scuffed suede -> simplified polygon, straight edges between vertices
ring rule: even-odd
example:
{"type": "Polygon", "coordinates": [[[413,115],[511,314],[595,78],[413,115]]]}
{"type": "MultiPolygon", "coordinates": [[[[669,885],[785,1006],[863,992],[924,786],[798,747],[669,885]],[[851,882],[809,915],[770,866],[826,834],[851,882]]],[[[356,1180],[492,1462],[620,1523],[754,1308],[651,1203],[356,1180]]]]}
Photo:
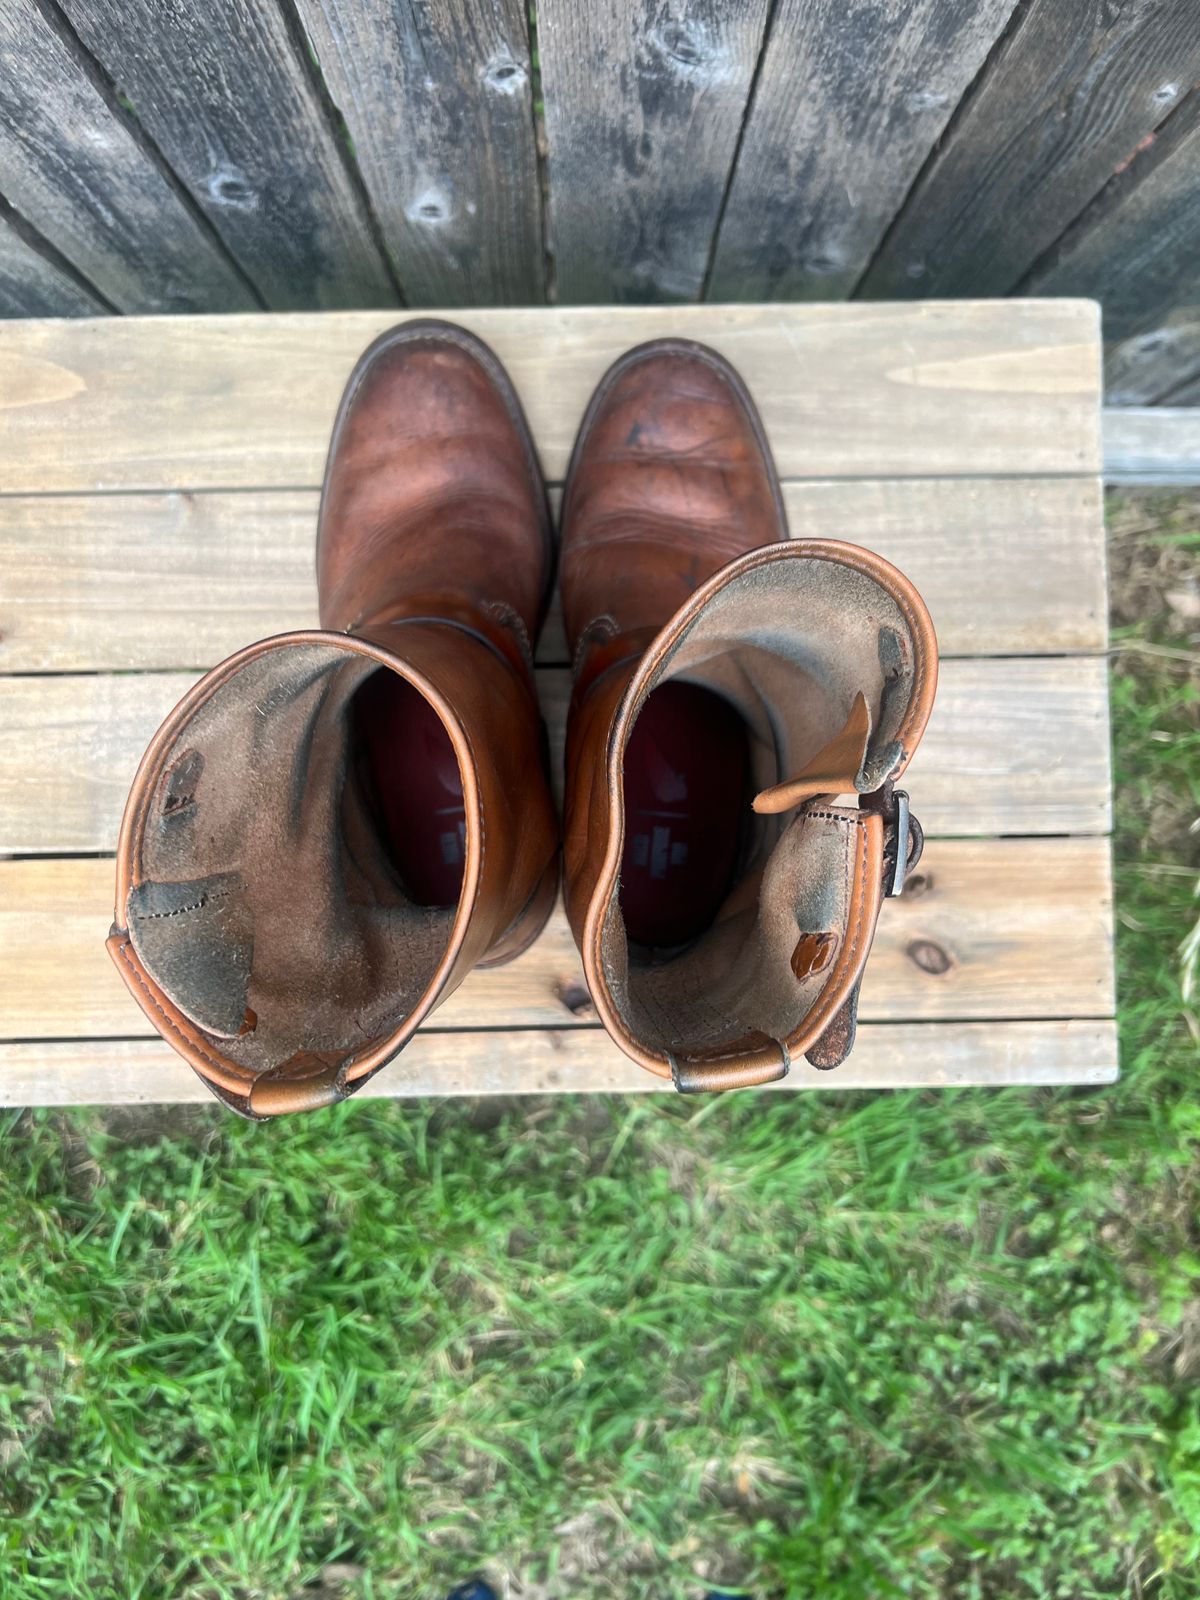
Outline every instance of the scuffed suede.
{"type": "Polygon", "coordinates": [[[235,1064],[258,1073],[302,1050],[351,1052],[395,1030],[427,986],[447,944],[456,911],[412,905],[399,881],[372,818],[370,796],[350,754],[349,707],[356,690],[379,665],[330,646],[305,643],[276,649],[249,661],[221,684],[180,731],[162,777],[148,798],[135,881],[126,909],[136,955],[165,994],[198,1026],[223,1040],[222,1051],[235,1064]]]}
{"type": "MultiPolygon", "coordinates": [[[[870,716],[870,735],[859,771],[846,773],[845,792],[870,792],[886,780],[909,752],[910,720],[921,695],[926,667],[902,601],[847,561],[808,559],[796,554],[746,571],[715,593],[676,642],[649,683],[649,693],[668,680],[685,680],[719,693],[738,710],[749,731],[756,790],[783,783],[807,766],[844,728],[861,691],[870,716]]],[[[613,1001],[632,1034],[650,1048],[693,1057],[748,1039],[780,1040],[796,1033],[823,991],[830,964],[796,973],[792,961],[803,934],[833,934],[832,951],[865,935],[850,923],[857,830],[869,826],[856,808],[833,805],[834,796],[819,796],[794,814],[749,816],[745,858],[738,880],[711,927],[686,949],[670,952],[630,949],[616,889],[610,899],[603,926],[601,958],[613,1001]]]]}

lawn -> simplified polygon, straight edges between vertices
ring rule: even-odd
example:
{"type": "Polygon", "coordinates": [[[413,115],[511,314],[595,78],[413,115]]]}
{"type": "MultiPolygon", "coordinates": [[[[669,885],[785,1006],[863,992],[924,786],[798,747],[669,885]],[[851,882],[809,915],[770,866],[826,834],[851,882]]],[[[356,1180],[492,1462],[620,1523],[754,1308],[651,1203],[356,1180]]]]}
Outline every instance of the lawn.
{"type": "Polygon", "coordinates": [[[445,1104],[353,1103],[327,1115],[250,1128],[216,1109],[7,1115],[0,1175],[0,1597],[105,1600],[384,1600],[435,1597],[475,1570],[512,1596],[691,1596],[710,1582],[803,1600],[1087,1600],[1125,1596],[1193,1600],[1200,1587],[1200,1056],[1196,1012],[1182,997],[1180,943],[1200,912],[1200,512],[1200,496],[1111,499],[1122,1081],[1108,1090],[734,1096],[710,1101],[590,1099],[445,1104]]]}

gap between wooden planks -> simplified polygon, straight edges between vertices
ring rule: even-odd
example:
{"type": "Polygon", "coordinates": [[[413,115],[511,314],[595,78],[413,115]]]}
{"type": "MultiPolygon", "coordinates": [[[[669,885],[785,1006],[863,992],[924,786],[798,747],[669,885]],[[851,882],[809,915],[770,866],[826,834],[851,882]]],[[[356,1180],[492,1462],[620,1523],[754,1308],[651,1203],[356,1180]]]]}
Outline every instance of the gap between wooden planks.
{"type": "MultiPolygon", "coordinates": [[[[885,904],[863,989],[862,1014],[865,1020],[943,1020],[1109,1016],[1114,1009],[1111,945],[1111,882],[1108,841],[1079,839],[930,841],[911,892],[885,904]]],[[[119,1037],[150,1032],[127,994],[102,944],[112,918],[113,862],[106,859],[0,860],[0,968],[6,975],[0,1002],[0,1040],[119,1037]]],[[[560,909],[536,945],[510,966],[473,973],[436,1013],[439,1027],[570,1027],[590,1020],[578,952],[560,909]]]]}
{"type": "MultiPolygon", "coordinates": [[[[245,644],[292,628],[317,625],[314,549],[318,491],[276,491],[0,497],[0,672],[196,667],[211,665],[245,644]]],[[[944,655],[1103,651],[1107,642],[1104,543],[1100,484],[1096,479],[1012,479],[788,480],[783,487],[793,537],[838,537],[867,546],[899,566],[921,591],[930,609],[944,655]]],[[[537,650],[541,662],[569,660],[557,595],[537,650]]]]}
{"type": "MultiPolygon", "coordinates": [[[[560,479],[582,411],[600,375],[628,347],[662,334],[706,341],[734,361],[762,412],[783,478],[1099,474],[1101,463],[1099,309],[1094,302],[1068,299],[884,304],[537,308],[454,312],[454,318],[486,339],[508,367],[525,405],[548,477],[560,479]]],[[[1,492],[158,488],[300,487],[319,484],[335,406],[352,365],[371,338],[406,317],[367,312],[12,322],[0,326],[1,492]]]]}
{"type": "MultiPolygon", "coordinates": [[[[904,781],[927,833],[942,835],[1104,833],[1111,827],[1107,674],[1102,657],[1045,658],[963,659],[943,662],[934,716],[904,781]]],[[[112,850],[134,771],[154,730],[193,681],[193,673],[0,677],[0,851],[15,853],[112,850]]],[[[538,669],[537,678],[553,754],[555,785],[561,791],[561,761],[571,681],[566,669],[538,669]]]]}
{"type": "MultiPolygon", "coordinates": [[[[802,1059],[773,1091],[1070,1084],[1102,1085],[1117,1078],[1116,1024],[1109,1019],[1024,1022],[861,1024],[853,1054],[836,1072],[819,1072],[802,1059]]],[[[362,1098],[438,1097],[493,1094],[674,1092],[627,1059],[598,1028],[440,1032],[435,1020],[359,1092],[362,1098]]],[[[0,1106],[216,1104],[199,1079],[161,1039],[124,1039],[0,1045],[0,1106]]]]}

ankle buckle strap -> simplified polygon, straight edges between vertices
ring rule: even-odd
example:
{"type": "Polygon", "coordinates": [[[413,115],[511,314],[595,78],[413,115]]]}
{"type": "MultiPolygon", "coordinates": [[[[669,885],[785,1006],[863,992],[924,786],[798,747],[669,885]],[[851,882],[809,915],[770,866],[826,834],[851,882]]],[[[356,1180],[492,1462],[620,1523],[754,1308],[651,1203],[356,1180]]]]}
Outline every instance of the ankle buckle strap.
{"type": "Polygon", "coordinates": [[[909,792],[894,787],[893,781],[889,779],[877,790],[862,797],[861,808],[877,812],[883,819],[885,826],[885,843],[883,893],[887,898],[902,895],[908,875],[917,865],[923,852],[924,832],[917,818],[911,813],[909,792]]]}

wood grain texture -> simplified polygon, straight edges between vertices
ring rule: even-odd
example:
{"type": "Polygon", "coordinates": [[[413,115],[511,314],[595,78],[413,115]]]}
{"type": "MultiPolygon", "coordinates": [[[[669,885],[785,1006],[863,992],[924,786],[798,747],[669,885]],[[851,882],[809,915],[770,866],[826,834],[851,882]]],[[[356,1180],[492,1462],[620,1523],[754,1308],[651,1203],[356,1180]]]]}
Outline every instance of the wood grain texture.
{"type": "MultiPolygon", "coordinates": [[[[913,192],[862,285],[862,293],[881,298],[951,294],[1002,294],[1010,292],[1146,137],[1163,121],[1200,73],[1200,37],[1193,0],[1040,0],[1025,7],[989,64],[987,73],[913,192]]],[[[1088,293],[1103,291],[1107,309],[1107,283],[1095,283],[1088,293]]]]}
{"type": "MultiPolygon", "coordinates": [[[[0,497],[0,673],[205,667],[258,637],[317,624],[313,547],[318,491],[281,491],[0,497]],[[154,605],[130,604],[129,574],[156,596],[154,605]]],[[[793,536],[846,538],[883,554],[915,581],[935,617],[943,655],[1016,654],[1104,650],[1107,640],[1103,532],[1099,484],[1093,478],[785,481],[784,495],[793,536]]],[[[542,663],[561,664],[569,660],[557,594],[537,649],[542,663]]]]}
{"type": "MultiPolygon", "coordinates": [[[[1117,1037],[1113,1021],[1052,1021],[997,1023],[881,1023],[861,1025],[852,1056],[834,1072],[819,1072],[802,1059],[773,1091],[1070,1084],[1105,1084],[1117,1077],[1117,1037]]],[[[599,1029],[438,1032],[428,1028],[419,1032],[405,1050],[359,1092],[362,1098],[578,1093],[664,1093],[662,1082],[629,1061],[599,1029]]],[[[208,1103],[221,1116],[203,1083],[165,1043],[157,1039],[0,1044],[0,1106],[93,1104],[208,1103]]]]}
{"type": "MultiPolygon", "coordinates": [[[[1110,367],[1110,399],[1128,402],[1162,397],[1200,371],[1200,106],[1198,92],[1158,138],[1154,139],[1063,241],[1059,250],[1028,280],[1031,293],[1095,293],[1103,295],[1105,338],[1116,343],[1134,340],[1141,360],[1122,376],[1115,364],[1110,367]]],[[[1200,29],[1192,24],[1200,52],[1200,29]]]]}
{"type": "Polygon", "coordinates": [[[308,309],[395,305],[397,296],[305,62],[300,59],[280,6],[255,0],[187,0],[187,4],[163,5],[157,0],[59,0],[75,31],[132,103],[137,116],[270,307],[308,309]]]}
{"type": "Polygon", "coordinates": [[[544,300],[544,275],[527,22],[521,0],[294,0],[328,88],[345,119],[358,164],[409,303],[418,306],[529,304],[544,300]]]}
{"type": "Polygon", "coordinates": [[[1109,408],[1104,412],[1105,477],[1107,481],[1119,484],[1168,485],[1200,484],[1200,408],[1109,408]]]}
{"type": "Polygon", "coordinates": [[[0,208],[0,317],[84,316],[102,313],[107,309],[99,296],[91,292],[27,239],[0,208]]]}
{"type": "Polygon", "coordinates": [[[6,199],[115,306],[129,312],[186,312],[249,309],[255,300],[208,229],[194,215],[97,79],[86,57],[49,8],[34,0],[8,0],[0,9],[0,183],[6,199]]]}
{"type": "Polygon", "coordinates": [[[947,0],[887,0],[846,5],[845,0],[781,0],[776,8],[720,231],[708,298],[813,300],[845,298],[858,283],[927,157],[1012,11],[1016,0],[981,0],[966,6],[947,0]]]}
{"type": "Polygon", "coordinates": [[[1191,304],[1182,304],[1152,318],[1150,327],[1143,333],[1106,344],[1104,358],[1106,398],[1111,406],[1188,405],[1200,404],[1200,293],[1191,304]]]}
{"type": "MultiPolygon", "coordinates": [[[[926,832],[933,835],[1103,833],[1110,827],[1107,678],[1104,659],[1099,656],[1017,660],[965,659],[943,663],[934,717],[905,779],[926,832]]],[[[194,673],[136,674],[0,678],[0,852],[56,852],[113,849],[130,781],[152,733],[194,680],[194,673]]],[[[565,669],[540,669],[537,678],[559,779],[571,678],[565,669]]]]}
{"type": "MultiPolygon", "coordinates": [[[[973,476],[1098,473],[1100,467],[1098,314],[1092,302],[1051,300],[1022,302],[930,302],[909,305],[626,307],[462,312],[458,320],[487,340],[506,363],[525,404],[548,476],[560,479],[587,399],[607,367],[632,344],[667,333],[707,341],[738,366],[763,414],[782,476],[795,478],[973,476]]],[[[318,486],[336,404],[350,369],[367,342],[397,319],[386,314],[349,312],[252,318],[108,319],[0,324],[0,492],[318,486]]]]}
{"type": "Polygon", "coordinates": [[[537,19],[547,142],[552,238],[560,303],[686,301],[699,299],[769,10],[767,0],[745,0],[733,6],[710,0],[635,1],[633,5],[579,4],[577,0],[538,0],[537,19]]]}
{"type": "MultiPolygon", "coordinates": [[[[1109,846],[1104,839],[934,840],[928,844],[914,891],[885,904],[862,992],[862,1017],[868,1021],[930,1021],[1101,1017],[1113,1013],[1109,846]]],[[[149,1037],[151,1030],[127,993],[103,945],[113,916],[113,863],[107,859],[0,861],[0,968],[7,978],[0,999],[0,1040],[149,1037]]],[[[583,982],[579,956],[560,908],[535,946],[507,967],[474,972],[436,1012],[437,1027],[582,1027],[595,1017],[573,1014],[567,1003],[583,982]]]]}

